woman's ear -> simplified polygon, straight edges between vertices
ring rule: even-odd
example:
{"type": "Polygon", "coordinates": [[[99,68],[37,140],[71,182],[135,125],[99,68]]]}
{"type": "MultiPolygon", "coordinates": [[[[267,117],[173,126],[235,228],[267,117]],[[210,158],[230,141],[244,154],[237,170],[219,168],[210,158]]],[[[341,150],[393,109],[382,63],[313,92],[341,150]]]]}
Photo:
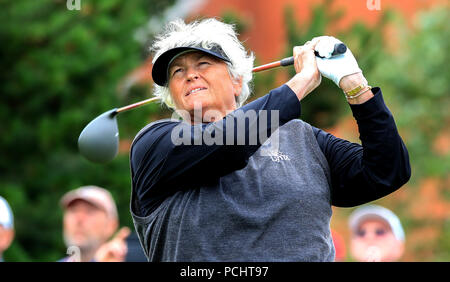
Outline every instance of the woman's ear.
{"type": "Polygon", "coordinates": [[[242,90],[242,83],[243,81],[242,76],[237,77],[239,78],[232,78],[234,93],[235,96],[237,97],[241,94],[242,90]]]}

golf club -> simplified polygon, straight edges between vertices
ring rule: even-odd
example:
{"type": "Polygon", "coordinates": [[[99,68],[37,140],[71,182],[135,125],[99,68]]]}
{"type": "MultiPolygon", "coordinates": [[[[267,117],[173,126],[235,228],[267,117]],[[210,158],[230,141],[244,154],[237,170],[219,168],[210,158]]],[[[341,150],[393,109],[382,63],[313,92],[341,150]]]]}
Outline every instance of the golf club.
{"type": "MultiPolygon", "coordinates": [[[[116,116],[120,113],[160,100],[158,97],[153,97],[148,99],[119,108],[112,109],[100,115],[90,122],[82,131],[78,139],[78,147],[81,154],[87,159],[96,163],[107,163],[116,157],[119,147],[119,131],[116,116]]],[[[253,68],[252,72],[259,72],[281,66],[288,66],[294,63],[294,57],[289,57],[281,60],[253,68]]],[[[347,48],[342,42],[334,46],[334,50],[332,56],[343,54],[346,52],[347,48]]],[[[319,57],[319,54],[315,50],[315,55],[319,57]]]]}
{"type": "Polygon", "coordinates": [[[110,161],[115,158],[118,152],[119,144],[119,134],[116,116],[120,113],[159,100],[159,97],[154,97],[142,101],[119,108],[112,109],[102,114],[93,120],[84,128],[79,137],[78,142],[78,147],[81,154],[90,161],[98,163],[105,163],[110,161]]]}
{"type": "MultiPolygon", "coordinates": [[[[294,57],[289,57],[281,60],[263,65],[253,68],[252,72],[258,72],[270,69],[281,66],[286,66],[293,65],[294,63],[294,57]]],[[[346,45],[342,43],[339,43],[335,44],[334,49],[331,55],[332,56],[340,55],[345,53],[347,49],[346,45]]],[[[317,57],[323,58],[317,51],[313,51],[317,57]]]]}

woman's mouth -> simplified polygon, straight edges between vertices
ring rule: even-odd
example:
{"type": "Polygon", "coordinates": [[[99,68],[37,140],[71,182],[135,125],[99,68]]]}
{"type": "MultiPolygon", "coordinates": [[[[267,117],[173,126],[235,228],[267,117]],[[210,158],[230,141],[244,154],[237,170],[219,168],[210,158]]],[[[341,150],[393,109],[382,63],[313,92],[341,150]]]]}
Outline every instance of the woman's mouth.
{"type": "Polygon", "coordinates": [[[188,96],[202,90],[206,90],[208,88],[204,87],[198,87],[196,88],[195,88],[187,92],[185,96],[188,96]]]}

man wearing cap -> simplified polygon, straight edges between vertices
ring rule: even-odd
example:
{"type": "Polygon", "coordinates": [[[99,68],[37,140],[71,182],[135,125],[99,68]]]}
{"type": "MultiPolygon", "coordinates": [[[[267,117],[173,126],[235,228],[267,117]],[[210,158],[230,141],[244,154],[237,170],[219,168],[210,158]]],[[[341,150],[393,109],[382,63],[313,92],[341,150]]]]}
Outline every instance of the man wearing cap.
{"type": "Polygon", "coordinates": [[[66,245],[70,251],[72,256],[63,259],[62,261],[80,261],[84,262],[99,261],[124,261],[127,251],[127,247],[124,239],[129,235],[130,231],[127,227],[122,228],[112,240],[108,241],[118,228],[118,217],[116,205],[111,195],[106,189],[95,186],[84,186],[77,189],[70,191],[63,196],[61,200],[61,205],[64,209],[63,226],[64,240],[66,245]]]}
{"type": "Polygon", "coordinates": [[[339,56],[331,57],[332,51],[338,40],[331,37],[319,37],[293,49],[294,65],[297,74],[284,84],[262,97],[244,105],[251,92],[252,72],[254,57],[246,52],[232,26],[212,18],[187,24],[180,19],[169,23],[163,33],[157,37],[152,47],[154,53],[152,76],[155,83],[154,93],[169,107],[176,111],[184,120],[162,120],[149,124],[139,132],[132,143],[130,158],[132,183],[131,214],[144,251],[150,261],[334,261],[335,252],[330,231],[331,205],[347,207],[359,205],[385,196],[399,188],[409,180],[410,172],[408,153],[397,131],[392,115],[384,103],[380,88],[369,86],[350,50],[339,56]],[[300,101],[320,84],[322,75],[334,81],[344,93],[358,123],[362,145],[337,138],[298,119],[301,115],[300,101]],[[324,58],[314,56],[315,50],[324,58]]]}
{"type": "Polygon", "coordinates": [[[3,253],[8,249],[12,242],[14,238],[14,223],[13,214],[11,209],[7,201],[0,195],[0,262],[4,261],[3,258],[3,253]]]}
{"type": "Polygon", "coordinates": [[[361,262],[390,262],[399,260],[403,254],[405,237],[402,225],[398,217],[390,210],[381,206],[375,205],[368,205],[356,209],[349,217],[349,224],[351,232],[351,253],[354,259],[361,262]]]}

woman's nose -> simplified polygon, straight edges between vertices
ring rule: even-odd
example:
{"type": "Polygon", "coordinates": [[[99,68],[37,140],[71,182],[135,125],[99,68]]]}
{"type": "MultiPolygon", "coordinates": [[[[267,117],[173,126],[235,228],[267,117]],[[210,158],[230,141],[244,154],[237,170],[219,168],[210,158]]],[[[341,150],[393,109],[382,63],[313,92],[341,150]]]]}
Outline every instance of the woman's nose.
{"type": "Polygon", "coordinates": [[[199,77],[197,71],[191,68],[189,70],[188,68],[187,79],[188,81],[192,81],[198,79],[199,77]]]}

